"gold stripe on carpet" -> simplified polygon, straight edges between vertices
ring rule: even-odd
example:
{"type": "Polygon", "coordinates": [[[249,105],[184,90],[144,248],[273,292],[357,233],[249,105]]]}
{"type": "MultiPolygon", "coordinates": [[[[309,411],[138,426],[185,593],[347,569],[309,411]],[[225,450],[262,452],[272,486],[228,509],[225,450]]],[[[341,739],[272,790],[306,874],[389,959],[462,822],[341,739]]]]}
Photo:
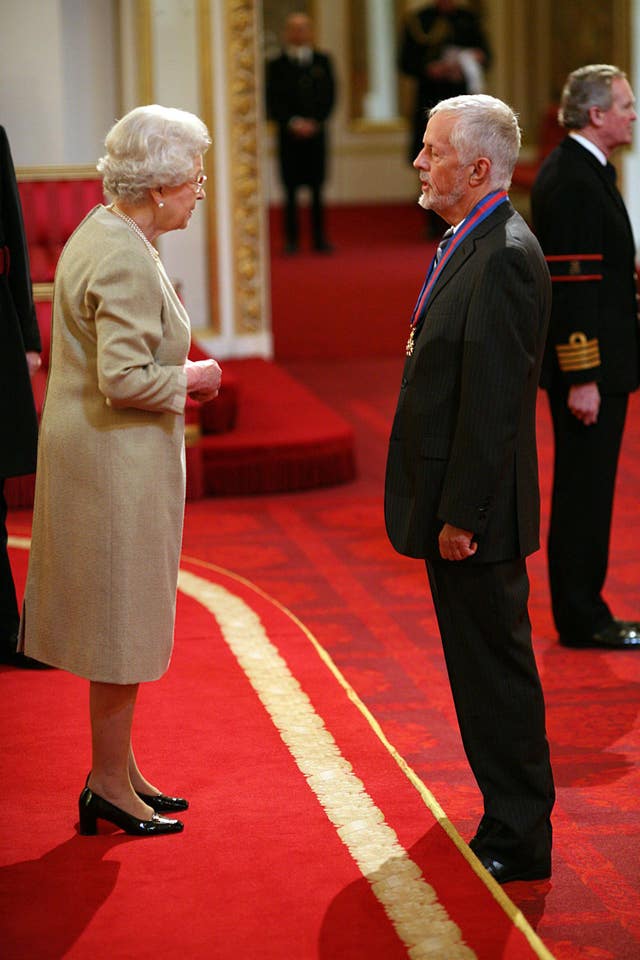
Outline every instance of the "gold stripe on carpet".
{"type": "Polygon", "coordinates": [[[222,587],[182,569],[179,575],[179,589],[199,602],[214,616],[228,645],[242,668],[331,822],[378,899],[413,960],[473,960],[477,955],[464,943],[459,927],[452,921],[418,866],[411,859],[356,775],[275,646],[270,640],[258,615],[241,599],[222,587]]]}
{"type": "Polygon", "coordinates": [[[242,584],[276,607],[301,629],[350,699],[369,724],[375,734],[420,795],[425,805],[506,914],[514,925],[523,935],[535,954],[541,960],[555,960],[554,956],[531,926],[521,911],[510,899],[499,884],[487,873],[458,832],[432,793],[418,775],[389,741],[377,720],[345,678],[330,656],[307,627],[284,605],[244,577],[209,562],[185,555],[184,559],[193,564],[219,573],[242,584]]]}

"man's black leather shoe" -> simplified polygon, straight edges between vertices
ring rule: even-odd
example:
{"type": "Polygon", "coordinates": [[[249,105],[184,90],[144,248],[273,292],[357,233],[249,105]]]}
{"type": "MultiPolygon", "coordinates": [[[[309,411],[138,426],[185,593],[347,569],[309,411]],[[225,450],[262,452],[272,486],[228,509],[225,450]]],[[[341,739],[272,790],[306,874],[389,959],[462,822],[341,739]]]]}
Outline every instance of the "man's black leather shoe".
{"type": "Polygon", "coordinates": [[[499,824],[492,818],[485,814],[481,820],[474,836],[468,843],[469,847],[477,854],[478,850],[482,850],[482,845],[493,829],[499,828],[499,824]]]}
{"type": "Polygon", "coordinates": [[[584,649],[593,648],[615,650],[624,649],[640,649],[640,623],[635,621],[614,620],[590,637],[579,639],[561,635],[558,640],[562,646],[578,649],[584,649]]]}
{"type": "Polygon", "coordinates": [[[551,876],[551,861],[550,856],[539,860],[527,860],[509,859],[503,854],[494,855],[489,852],[477,851],[476,855],[489,874],[500,884],[515,881],[529,881],[547,879],[551,876]]]}

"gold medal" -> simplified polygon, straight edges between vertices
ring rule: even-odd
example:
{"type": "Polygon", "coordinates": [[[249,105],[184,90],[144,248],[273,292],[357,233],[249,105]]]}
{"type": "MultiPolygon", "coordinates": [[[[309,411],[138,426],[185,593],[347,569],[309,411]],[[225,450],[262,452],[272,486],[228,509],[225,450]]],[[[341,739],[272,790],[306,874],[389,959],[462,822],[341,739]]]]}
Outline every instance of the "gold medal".
{"type": "Polygon", "coordinates": [[[414,349],[415,333],[415,326],[411,326],[410,332],[408,340],[406,346],[406,355],[410,358],[413,354],[414,349]]]}

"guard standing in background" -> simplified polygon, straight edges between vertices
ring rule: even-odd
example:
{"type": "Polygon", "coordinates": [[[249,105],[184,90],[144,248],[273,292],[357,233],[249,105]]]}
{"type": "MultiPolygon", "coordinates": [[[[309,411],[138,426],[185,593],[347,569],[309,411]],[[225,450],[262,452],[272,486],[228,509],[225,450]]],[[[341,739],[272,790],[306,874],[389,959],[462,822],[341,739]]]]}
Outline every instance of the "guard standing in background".
{"type": "Polygon", "coordinates": [[[326,175],[327,139],[326,122],[335,104],[335,80],[331,58],[313,47],[313,23],[305,13],[297,12],[289,15],[285,25],[283,51],[278,57],[268,62],[266,76],[267,111],[269,118],[277,122],[278,132],[277,141],[280,177],[285,191],[285,227],[284,250],[286,254],[296,254],[299,248],[298,192],[300,187],[307,186],[311,194],[311,224],[313,249],[327,254],[333,249],[326,236],[322,190],[326,175]]]}
{"type": "MultiPolygon", "coordinates": [[[[416,81],[410,129],[409,162],[413,162],[422,149],[422,140],[429,110],[438,102],[455,96],[482,92],[484,88],[484,70],[489,65],[491,56],[489,45],[476,14],[462,7],[454,0],[438,0],[408,14],[404,23],[399,52],[399,70],[416,81]]],[[[437,237],[441,231],[438,217],[430,211],[426,221],[426,237],[437,237]]]]}
{"type": "Polygon", "coordinates": [[[483,87],[483,73],[490,61],[490,48],[477,15],[452,0],[435,0],[437,1],[406,16],[401,42],[399,64],[402,73],[416,79],[416,85],[412,121],[409,160],[413,161],[422,148],[422,142],[428,110],[441,100],[464,94],[481,92],[483,87]]]}

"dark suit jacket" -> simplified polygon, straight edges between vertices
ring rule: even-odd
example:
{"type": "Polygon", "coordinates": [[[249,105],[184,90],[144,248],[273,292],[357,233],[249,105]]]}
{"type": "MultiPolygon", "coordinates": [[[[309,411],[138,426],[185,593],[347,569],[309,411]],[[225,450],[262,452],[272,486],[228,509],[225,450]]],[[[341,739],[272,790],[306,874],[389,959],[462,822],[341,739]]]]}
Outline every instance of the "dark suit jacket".
{"type": "Polygon", "coordinates": [[[526,556],[539,547],[539,496],[535,428],[536,394],[551,301],[549,274],[540,247],[524,221],[507,200],[467,236],[451,256],[434,287],[412,356],[407,358],[389,445],[385,493],[385,517],[390,540],[399,552],[412,557],[439,557],[438,536],[444,521],[477,534],[478,552],[464,563],[491,562],[526,556]]]}
{"type": "Polygon", "coordinates": [[[0,278],[0,478],[34,472],[37,442],[37,420],[25,351],[40,351],[41,345],[33,302],[28,255],[19,196],[8,139],[4,128],[0,126],[0,246],[8,250],[9,269],[0,278]]]}
{"type": "Polygon", "coordinates": [[[553,284],[553,305],[542,375],[543,387],[565,386],[597,380],[603,393],[626,393],[637,388],[640,377],[640,338],[637,319],[634,239],[625,206],[612,178],[613,170],[610,164],[606,169],[586,148],[568,136],[546,159],[534,184],[531,201],[534,228],[549,263],[553,284]],[[583,333],[582,347],[574,339],[583,333]]]}
{"type": "Polygon", "coordinates": [[[325,178],[326,168],[326,145],[327,141],[325,124],[335,104],[335,79],[331,60],[328,55],[314,50],[310,64],[302,67],[284,53],[267,64],[266,79],[267,115],[278,124],[278,146],[281,177],[284,185],[321,184],[325,178]],[[294,138],[289,128],[289,121],[296,116],[314,119],[319,125],[318,133],[314,137],[307,139],[294,138]]]}

